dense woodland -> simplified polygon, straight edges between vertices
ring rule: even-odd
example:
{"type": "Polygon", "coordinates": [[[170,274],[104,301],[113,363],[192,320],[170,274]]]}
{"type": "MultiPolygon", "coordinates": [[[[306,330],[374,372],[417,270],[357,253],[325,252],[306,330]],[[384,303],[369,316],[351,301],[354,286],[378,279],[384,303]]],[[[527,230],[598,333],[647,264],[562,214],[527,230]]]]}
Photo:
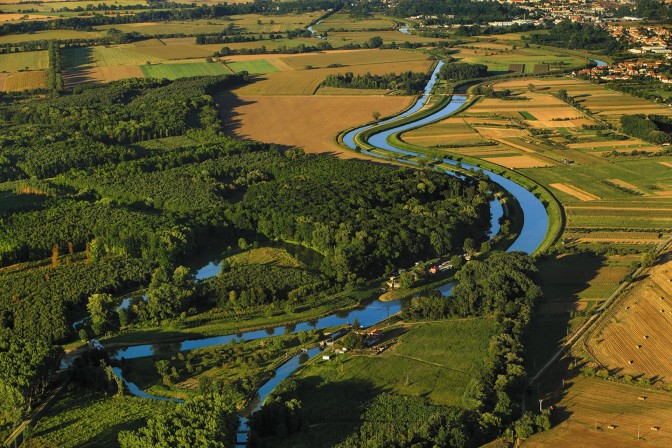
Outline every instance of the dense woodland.
{"type": "Polygon", "coordinates": [[[588,50],[603,50],[609,53],[617,52],[623,48],[623,44],[611,36],[607,30],[587,24],[573,22],[566,20],[549,27],[547,32],[531,34],[528,39],[531,43],[536,44],[553,46],[562,48],[588,50]]]}
{"type": "MultiPolygon", "coordinates": [[[[98,336],[125,326],[161,325],[207,309],[239,310],[267,305],[276,308],[300,306],[393,271],[420,258],[447,255],[462,249],[464,239],[484,241],[488,227],[490,194],[478,180],[464,182],[430,170],[416,170],[304,154],[299,150],[281,151],[274,146],[236,140],[222,135],[218,109],[212,94],[247,80],[245,75],[169,80],[134,79],[52,93],[42,97],[5,97],[0,105],[2,174],[17,197],[29,199],[18,208],[0,213],[0,265],[24,264],[0,274],[0,332],[4,335],[0,347],[0,411],[5,421],[18,421],[31,407],[33,397],[47,384],[59,351],[51,344],[98,336]],[[224,265],[221,276],[197,285],[190,270],[180,265],[209,244],[215,234],[232,240],[296,242],[322,255],[319,265],[307,268],[224,265]],[[128,310],[119,310],[115,295],[147,285],[147,299],[128,310]],[[32,370],[14,370],[17,355],[32,356],[32,370]],[[71,323],[88,314],[91,318],[75,330],[71,323]]],[[[78,371],[91,373],[89,383],[108,391],[118,390],[109,365],[99,360],[84,363],[78,371]]],[[[178,412],[168,420],[158,417],[146,431],[122,436],[122,446],[141,446],[181,418],[178,412]]],[[[191,441],[210,439],[211,424],[205,419],[202,432],[184,434],[191,441]]],[[[232,415],[225,407],[206,411],[218,415],[232,415]]]]}
{"type": "Polygon", "coordinates": [[[625,115],[621,116],[621,130],[625,133],[637,138],[656,144],[668,144],[672,143],[672,119],[665,116],[653,114],[648,115],[642,114],[637,114],[633,115],[625,115]]]}
{"type": "Polygon", "coordinates": [[[379,89],[400,90],[407,94],[414,94],[422,91],[429,78],[428,74],[424,73],[415,73],[408,71],[398,75],[394,73],[383,75],[372,75],[368,73],[364,75],[354,75],[350,71],[344,74],[328,75],[323,83],[324,86],[331,87],[367,89],[379,89]]]}

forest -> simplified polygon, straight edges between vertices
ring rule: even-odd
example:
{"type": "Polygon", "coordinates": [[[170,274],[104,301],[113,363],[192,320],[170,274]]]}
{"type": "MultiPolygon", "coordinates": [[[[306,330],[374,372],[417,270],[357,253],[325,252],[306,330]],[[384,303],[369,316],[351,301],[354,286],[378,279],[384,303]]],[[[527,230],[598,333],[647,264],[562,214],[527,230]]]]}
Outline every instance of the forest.
{"type": "Polygon", "coordinates": [[[672,143],[672,121],[669,117],[653,114],[648,115],[642,114],[636,114],[632,115],[625,115],[621,116],[621,128],[623,132],[637,138],[656,144],[667,144],[672,143]]]}
{"type": "Polygon", "coordinates": [[[421,92],[428,80],[428,75],[424,73],[414,73],[409,71],[398,74],[393,73],[382,75],[372,75],[368,73],[364,75],[353,75],[352,71],[344,74],[328,75],[322,84],[327,87],[353,88],[362,89],[377,89],[400,90],[409,95],[421,92]]]}
{"type": "Polygon", "coordinates": [[[611,36],[607,30],[587,24],[579,23],[574,23],[568,20],[565,20],[557,24],[550,26],[547,32],[541,33],[534,33],[529,36],[529,42],[533,44],[548,45],[562,48],[588,50],[602,50],[610,54],[617,52],[623,48],[623,44],[611,36]]]}
{"type": "MultiPolygon", "coordinates": [[[[305,155],[299,150],[281,150],[273,146],[225,137],[213,94],[248,80],[245,74],[175,80],[135,79],[65,90],[56,85],[48,96],[5,96],[0,104],[0,121],[6,131],[0,137],[4,179],[16,197],[30,199],[16,209],[0,211],[0,266],[11,267],[0,273],[0,334],[0,419],[17,422],[32,408],[33,397],[47,385],[60,354],[59,344],[109,333],[124,328],[163,325],[207,309],[236,310],[264,306],[292,309],[391,273],[419,258],[445,256],[461,250],[465,239],[485,241],[491,195],[477,180],[462,181],[431,170],[417,170],[323,156],[305,155]],[[308,268],[224,264],[221,275],[197,285],[186,263],[192,255],[209,246],[216,234],[245,247],[248,241],[288,241],[321,253],[321,264],[308,268]],[[146,286],[146,299],[129,310],[118,308],[116,296],[146,286]],[[84,325],[71,326],[85,314],[91,317],[84,325]],[[26,363],[15,357],[30,356],[26,363]],[[27,369],[15,370],[18,363],[27,369]]],[[[146,446],[183,418],[178,410],[167,419],[150,420],[147,430],[122,435],[122,446],[146,446]]],[[[78,371],[103,390],[118,389],[108,363],[86,360],[78,371]]],[[[194,443],[213,438],[206,415],[232,416],[230,399],[203,413],[202,430],[179,436],[194,443]]],[[[211,405],[194,401],[194,409],[211,405]]],[[[222,437],[231,434],[231,426],[225,427],[222,437]]]]}

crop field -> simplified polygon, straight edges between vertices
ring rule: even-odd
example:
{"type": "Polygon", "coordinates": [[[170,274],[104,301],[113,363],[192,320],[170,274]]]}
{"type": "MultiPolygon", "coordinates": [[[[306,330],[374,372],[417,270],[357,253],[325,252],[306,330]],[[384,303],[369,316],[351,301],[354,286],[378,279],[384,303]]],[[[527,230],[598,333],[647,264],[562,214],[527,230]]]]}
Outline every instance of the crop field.
{"type": "Polygon", "coordinates": [[[618,305],[618,309],[588,341],[591,353],[601,364],[610,369],[618,369],[620,373],[634,376],[641,375],[668,383],[672,381],[672,253],[668,253],[660,264],[653,267],[644,278],[633,285],[618,305]]]}
{"type": "MultiPolygon", "coordinates": [[[[288,71],[267,74],[259,77],[253,82],[234,89],[235,93],[241,95],[313,95],[327,75],[348,72],[362,75],[368,73],[382,75],[393,71],[399,68],[399,63],[390,62],[388,63],[374,63],[366,65],[355,65],[344,67],[288,71]]],[[[419,72],[427,71],[431,65],[431,61],[423,60],[404,62],[404,69],[419,72]]],[[[376,95],[376,90],[371,93],[376,95]]]]}
{"type": "Polygon", "coordinates": [[[98,38],[103,36],[103,32],[96,31],[59,30],[58,30],[50,30],[46,31],[37,31],[33,33],[4,35],[0,37],[0,44],[43,40],[66,39],[85,39],[98,38]]]}
{"type": "Polygon", "coordinates": [[[47,71],[29,71],[27,72],[17,72],[8,74],[4,79],[3,87],[4,91],[20,91],[41,88],[46,88],[47,75],[47,71]]]}
{"type": "Polygon", "coordinates": [[[617,125],[620,116],[624,114],[633,114],[638,113],[672,115],[672,109],[633,96],[610,90],[590,82],[567,78],[547,78],[543,79],[519,79],[498,83],[497,88],[507,88],[518,91],[527,91],[527,84],[534,83],[537,88],[546,92],[554,93],[563,88],[578,102],[589,109],[595,115],[617,125]]]}
{"type": "Polygon", "coordinates": [[[35,440],[34,446],[56,446],[62,448],[89,447],[94,448],[118,447],[117,436],[121,430],[133,430],[145,424],[146,419],[175,405],[165,402],[126,396],[122,397],[111,397],[101,393],[87,392],[82,392],[71,390],[59,399],[54,404],[31,430],[31,438],[35,440]]]}
{"type": "Polygon", "coordinates": [[[440,41],[441,39],[432,38],[409,34],[405,34],[398,31],[349,31],[344,32],[328,32],[329,42],[336,46],[339,41],[346,43],[365,43],[373,37],[379,36],[386,44],[394,42],[401,43],[405,42],[416,43],[431,43],[440,41]]]}
{"type": "MultiPolygon", "coordinates": [[[[303,54],[286,56],[282,57],[283,61],[295,69],[302,69],[307,65],[317,68],[325,68],[330,65],[337,64],[343,65],[340,71],[348,71],[347,67],[359,65],[369,65],[375,63],[381,64],[390,63],[400,63],[395,68],[398,73],[405,71],[417,71],[417,65],[412,65],[408,69],[404,63],[408,62],[412,63],[418,61],[428,61],[427,55],[417,52],[401,50],[389,50],[365,49],[363,50],[339,50],[317,53],[307,53],[303,54]]],[[[392,72],[396,71],[394,67],[390,67],[392,72]]],[[[429,69],[429,63],[426,63],[427,69],[429,69]]]]}
{"type": "Polygon", "coordinates": [[[141,65],[150,62],[151,64],[164,62],[162,58],[155,57],[139,53],[140,49],[131,45],[127,44],[104,47],[102,46],[64,49],[62,52],[63,68],[71,68],[83,66],[108,66],[141,65]]]}
{"type": "Polygon", "coordinates": [[[20,70],[36,70],[47,69],[49,64],[47,51],[35,51],[31,52],[24,52],[18,53],[0,54],[0,71],[7,72],[16,72],[20,70]]]}
{"type": "MultiPolygon", "coordinates": [[[[56,16],[43,15],[35,14],[13,13],[2,13],[0,16],[0,23],[9,23],[13,22],[31,20],[29,21],[40,20],[44,20],[56,18],[56,16]]],[[[1,7],[0,11],[2,11],[1,7]]]]}
{"type": "Polygon", "coordinates": [[[122,79],[135,78],[139,78],[146,77],[139,66],[97,67],[85,66],[76,68],[66,69],[63,72],[63,76],[66,87],[70,87],[74,85],[101,82],[109,82],[122,79]]]}
{"type": "Polygon", "coordinates": [[[495,163],[508,168],[524,168],[545,167],[552,166],[554,165],[535,157],[527,155],[508,155],[502,154],[495,157],[483,157],[483,159],[493,163],[495,163]]]}
{"type": "MultiPolygon", "coordinates": [[[[672,171],[654,160],[646,159],[634,159],[610,163],[605,163],[588,166],[581,165],[565,166],[559,166],[551,170],[541,170],[528,173],[535,179],[546,185],[561,183],[578,186],[584,191],[588,193],[604,199],[619,199],[628,198],[632,199],[637,195],[631,188],[635,188],[646,196],[651,196],[664,191],[672,190],[672,171]],[[629,188],[619,187],[616,183],[607,180],[614,179],[630,184],[629,188]]],[[[569,197],[563,196],[562,201],[572,201],[569,197]]]]}
{"type": "Polygon", "coordinates": [[[501,116],[508,116],[525,119],[529,125],[536,128],[575,127],[579,128],[584,124],[589,124],[593,121],[580,112],[553,96],[542,92],[521,92],[520,96],[528,99],[526,100],[514,101],[489,98],[481,100],[470,109],[470,113],[496,113],[501,116]]]}
{"type": "Polygon", "coordinates": [[[390,18],[382,16],[377,16],[364,19],[353,19],[347,14],[338,13],[332,15],[315,27],[316,31],[321,32],[329,31],[331,30],[336,31],[340,30],[345,31],[364,30],[375,29],[373,30],[386,29],[390,29],[394,28],[394,23],[390,18]]]}
{"type": "Polygon", "coordinates": [[[140,67],[145,77],[157,78],[161,79],[164,78],[173,80],[178,78],[196,76],[212,76],[216,75],[231,74],[223,64],[215,63],[199,62],[201,63],[180,63],[152,65],[144,65],[140,67]]]}
{"type": "Polygon", "coordinates": [[[186,21],[152,22],[106,25],[96,27],[97,30],[105,31],[110,28],[115,28],[125,32],[136,32],[151,35],[174,34],[202,34],[223,32],[232,22],[239,31],[246,33],[277,33],[295,29],[305,28],[308,24],[324,13],[322,12],[314,12],[310,13],[282,15],[263,15],[251,14],[230,16],[226,19],[202,19],[186,21]],[[261,20],[261,24],[256,23],[261,20]]]}
{"type": "Polygon", "coordinates": [[[666,392],[640,389],[629,385],[582,377],[575,377],[568,380],[564,391],[553,391],[563,395],[558,399],[544,401],[544,407],[550,404],[554,405],[556,417],[551,419],[558,425],[549,431],[532,436],[523,443],[523,448],[539,448],[553,446],[568,446],[580,448],[606,447],[613,448],[630,448],[634,446],[657,447],[672,446],[672,431],[669,427],[669,423],[672,419],[672,395],[666,392]],[[645,400],[637,399],[642,395],[646,396],[645,400]],[[614,429],[608,429],[611,424],[614,429]]]}
{"type": "Polygon", "coordinates": [[[278,67],[269,61],[261,59],[263,60],[250,61],[246,61],[234,62],[227,64],[228,68],[237,73],[245,71],[252,75],[259,74],[270,73],[279,71],[278,67]]]}
{"type": "Polygon", "coordinates": [[[458,45],[459,52],[453,56],[464,62],[484,64],[488,67],[489,71],[497,73],[504,73],[509,71],[512,65],[522,70],[524,67],[524,73],[534,73],[534,66],[538,64],[550,64],[551,71],[555,68],[578,68],[587,64],[587,60],[563,52],[559,49],[527,49],[520,47],[513,49],[513,45],[507,47],[492,47],[493,43],[488,43],[486,48],[475,46],[470,44],[458,45]]]}
{"type": "Polygon", "coordinates": [[[302,147],[308,153],[332,153],[342,157],[355,157],[356,153],[344,150],[335,143],[334,138],[341,130],[371,121],[373,112],[378,111],[384,116],[391,115],[405,108],[411,101],[411,97],[373,96],[282,96],[270,95],[266,96],[234,95],[227,94],[217,99],[223,107],[225,130],[237,137],[275,143],[292,147],[302,147]]]}

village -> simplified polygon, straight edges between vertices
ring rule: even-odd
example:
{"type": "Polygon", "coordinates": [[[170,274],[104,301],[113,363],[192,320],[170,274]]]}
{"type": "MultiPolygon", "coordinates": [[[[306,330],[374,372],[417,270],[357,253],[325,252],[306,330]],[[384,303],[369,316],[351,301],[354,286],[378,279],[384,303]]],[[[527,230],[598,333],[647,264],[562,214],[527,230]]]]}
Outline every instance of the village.
{"type": "MultiPolygon", "coordinates": [[[[572,77],[586,77],[590,79],[598,79],[608,81],[630,80],[634,78],[645,78],[657,80],[665,84],[672,84],[672,78],[670,74],[671,67],[669,62],[658,59],[654,61],[641,60],[633,61],[627,61],[600,67],[588,68],[572,72],[572,77]]],[[[669,60],[672,55],[667,55],[669,60]]]]}

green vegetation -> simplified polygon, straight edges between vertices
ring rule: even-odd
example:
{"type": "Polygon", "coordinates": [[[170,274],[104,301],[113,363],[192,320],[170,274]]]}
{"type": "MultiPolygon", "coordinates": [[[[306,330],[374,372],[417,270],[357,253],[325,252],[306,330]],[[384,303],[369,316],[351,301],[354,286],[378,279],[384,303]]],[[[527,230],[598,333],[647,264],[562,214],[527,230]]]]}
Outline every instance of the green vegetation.
{"type": "Polygon", "coordinates": [[[369,89],[401,90],[406,94],[411,94],[421,92],[428,80],[428,76],[423,73],[404,72],[399,75],[394,73],[380,76],[368,74],[355,76],[352,72],[348,72],[343,75],[328,75],[322,85],[326,87],[369,89]]]}
{"type": "Polygon", "coordinates": [[[176,406],[172,403],[131,397],[112,397],[99,393],[71,388],[47,411],[45,415],[31,431],[32,435],[27,446],[66,447],[79,446],[109,448],[118,447],[117,436],[121,430],[133,430],[145,424],[147,418],[164,413],[176,406]]]}
{"type": "Polygon", "coordinates": [[[210,76],[225,75],[230,73],[223,64],[203,62],[201,63],[180,63],[170,64],[148,65],[142,65],[141,69],[144,75],[148,78],[166,79],[173,80],[180,78],[196,76],[210,76]]]}
{"type": "Polygon", "coordinates": [[[278,68],[269,61],[265,60],[257,60],[255,61],[238,61],[230,63],[227,63],[227,66],[236,73],[247,72],[253,75],[256,74],[262,74],[275,72],[279,71],[278,68]]]}

